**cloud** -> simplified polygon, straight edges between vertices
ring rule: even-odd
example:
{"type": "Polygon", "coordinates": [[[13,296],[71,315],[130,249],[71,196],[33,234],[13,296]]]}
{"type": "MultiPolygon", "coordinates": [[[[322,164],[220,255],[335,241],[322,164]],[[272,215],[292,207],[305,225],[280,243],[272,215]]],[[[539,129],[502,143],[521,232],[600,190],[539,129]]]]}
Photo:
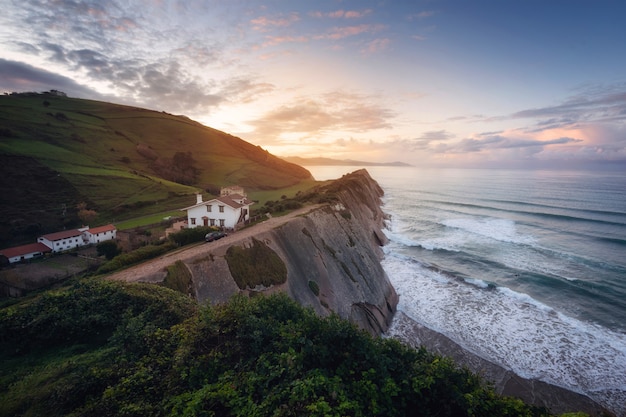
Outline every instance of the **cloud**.
{"type": "Polygon", "coordinates": [[[249,103],[257,100],[259,96],[273,92],[276,88],[272,83],[261,82],[248,78],[234,78],[227,81],[220,89],[222,96],[230,102],[241,103],[249,103]]]}
{"type": "Polygon", "coordinates": [[[406,18],[410,21],[419,20],[425,19],[431,17],[435,14],[435,11],[429,10],[428,11],[424,11],[410,15],[406,18]]]}
{"type": "Polygon", "coordinates": [[[338,10],[324,13],[319,11],[311,12],[310,11],[309,15],[315,18],[329,18],[336,19],[340,18],[351,19],[362,18],[372,13],[372,9],[366,9],[361,11],[351,10],[338,10]]]}
{"type": "Polygon", "coordinates": [[[285,43],[307,43],[310,39],[306,36],[267,36],[265,41],[262,46],[265,47],[273,46],[285,43]]]}
{"type": "Polygon", "coordinates": [[[252,23],[254,30],[261,31],[267,31],[273,28],[280,27],[287,27],[300,20],[299,13],[292,12],[286,16],[280,15],[282,16],[275,17],[261,16],[251,20],[250,23],[252,23]]]}
{"type": "Polygon", "coordinates": [[[360,25],[339,27],[335,27],[331,29],[325,34],[315,36],[315,39],[324,39],[339,40],[348,37],[359,35],[365,33],[375,33],[380,31],[386,28],[386,26],[381,24],[362,24],[360,25]]]}
{"type": "Polygon", "coordinates": [[[626,122],[626,83],[608,86],[597,86],[587,89],[576,95],[570,97],[561,104],[547,107],[528,109],[514,113],[509,117],[523,119],[538,119],[535,130],[553,129],[559,127],[571,126],[576,123],[613,122],[626,122]]]}
{"type": "MultiPolygon", "coordinates": [[[[143,9],[135,4],[119,4],[115,2],[54,0],[54,7],[47,1],[22,2],[19,7],[12,7],[7,15],[0,17],[0,36],[2,23],[11,22],[6,28],[23,28],[24,33],[19,40],[7,44],[39,67],[51,62],[61,75],[56,78],[32,66],[26,71],[27,64],[10,66],[4,61],[4,88],[10,90],[38,90],[59,89],[73,96],[99,98],[104,95],[80,86],[78,82],[91,85],[106,93],[109,98],[114,95],[117,102],[205,116],[218,106],[227,102],[249,103],[274,88],[271,84],[257,81],[255,76],[241,70],[235,54],[229,59],[224,51],[235,46],[225,40],[236,39],[237,29],[215,36],[215,31],[205,20],[200,26],[195,19],[182,19],[198,11],[199,5],[190,6],[184,2],[163,4],[156,8],[143,9]],[[68,77],[76,77],[72,83],[68,77]]],[[[287,25],[298,20],[297,13],[273,18],[255,18],[255,24],[275,27],[287,25]]]]}
{"type": "Polygon", "coordinates": [[[47,91],[51,89],[59,90],[76,97],[102,98],[101,95],[87,87],[79,84],[71,79],[21,62],[11,61],[0,58],[0,90],[7,92],[25,92],[23,91],[38,92],[47,91]]]}
{"type": "Polygon", "coordinates": [[[369,55],[373,54],[378,53],[386,49],[391,42],[390,38],[380,38],[369,42],[365,46],[365,47],[361,50],[362,54],[369,55]]]}
{"type": "Polygon", "coordinates": [[[558,145],[576,143],[582,142],[582,140],[568,137],[561,137],[548,140],[537,140],[528,138],[516,137],[511,137],[500,135],[484,136],[481,139],[467,138],[455,143],[446,145],[440,144],[433,150],[437,153],[470,153],[487,151],[504,149],[525,148],[534,148],[538,151],[549,145],[558,145]]]}
{"type": "Polygon", "coordinates": [[[262,118],[248,122],[255,129],[253,133],[266,141],[272,138],[278,138],[281,134],[298,133],[311,136],[334,130],[357,132],[391,128],[390,119],[396,115],[390,110],[379,105],[375,98],[357,94],[338,91],[315,97],[300,97],[290,104],[284,105],[269,111],[262,118]]]}
{"type": "Polygon", "coordinates": [[[409,153],[426,151],[427,152],[432,153],[438,144],[454,139],[455,135],[444,130],[439,130],[435,131],[429,131],[425,132],[419,137],[409,139],[401,138],[395,138],[385,143],[385,146],[389,148],[394,148],[405,154],[409,153]]]}

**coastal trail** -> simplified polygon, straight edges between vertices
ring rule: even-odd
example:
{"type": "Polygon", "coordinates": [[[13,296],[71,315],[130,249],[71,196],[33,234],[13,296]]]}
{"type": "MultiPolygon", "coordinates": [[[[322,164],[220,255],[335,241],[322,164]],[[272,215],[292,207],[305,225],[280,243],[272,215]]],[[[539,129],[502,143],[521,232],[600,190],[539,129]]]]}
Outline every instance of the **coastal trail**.
{"type": "Polygon", "coordinates": [[[200,255],[214,251],[223,246],[229,246],[238,241],[246,239],[268,231],[280,226],[288,222],[295,217],[307,214],[325,205],[323,204],[315,204],[306,206],[279,217],[272,217],[262,222],[232,233],[225,237],[219,240],[206,243],[204,242],[170,252],[162,256],[108,275],[105,279],[130,282],[142,281],[142,278],[158,275],[171,265],[178,261],[184,261],[200,255]]]}

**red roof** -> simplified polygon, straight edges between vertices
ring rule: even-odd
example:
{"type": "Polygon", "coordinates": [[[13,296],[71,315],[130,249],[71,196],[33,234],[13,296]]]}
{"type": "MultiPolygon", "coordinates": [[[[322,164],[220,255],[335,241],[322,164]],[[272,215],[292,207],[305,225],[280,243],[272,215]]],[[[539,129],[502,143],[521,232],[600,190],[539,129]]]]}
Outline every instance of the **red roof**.
{"type": "Polygon", "coordinates": [[[243,204],[238,203],[238,202],[233,199],[231,194],[231,196],[224,196],[214,199],[230,206],[234,208],[239,208],[244,206],[251,205],[254,203],[250,201],[249,201],[242,196],[239,198],[244,198],[243,203],[243,204]]]}
{"type": "Polygon", "coordinates": [[[53,233],[40,236],[50,241],[55,241],[73,237],[81,236],[82,232],[76,229],[72,229],[74,230],[69,230],[53,233]]]}
{"type": "Polygon", "coordinates": [[[0,253],[8,258],[12,258],[14,257],[21,256],[33,253],[45,252],[49,252],[52,250],[45,245],[41,243],[34,243],[5,249],[0,250],[0,253]]]}
{"type": "Polygon", "coordinates": [[[245,196],[240,198],[244,198],[243,205],[233,200],[231,196],[219,196],[221,197],[214,198],[208,201],[204,201],[179,210],[184,211],[201,206],[205,206],[213,203],[217,201],[225,204],[231,207],[236,209],[245,206],[249,206],[255,203],[246,199],[245,200],[245,196]]]}
{"type": "Polygon", "coordinates": [[[109,224],[109,225],[102,226],[89,229],[85,231],[95,235],[96,234],[110,231],[114,231],[117,229],[116,228],[113,224],[109,224]]]}

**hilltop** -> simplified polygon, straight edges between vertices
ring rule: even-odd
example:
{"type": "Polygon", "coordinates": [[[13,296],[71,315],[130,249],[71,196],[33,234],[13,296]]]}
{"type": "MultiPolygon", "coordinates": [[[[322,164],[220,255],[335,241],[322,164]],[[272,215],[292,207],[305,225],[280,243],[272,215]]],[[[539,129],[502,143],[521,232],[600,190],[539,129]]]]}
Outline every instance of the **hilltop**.
{"type": "Polygon", "coordinates": [[[342,160],[322,157],[310,158],[306,158],[295,156],[289,156],[282,159],[303,166],[357,166],[361,167],[378,166],[405,167],[409,167],[413,165],[398,161],[392,162],[370,162],[347,159],[342,160]]]}
{"type": "Polygon", "coordinates": [[[77,207],[81,202],[86,209],[96,211],[100,222],[122,219],[184,207],[194,192],[238,184],[250,192],[282,189],[296,186],[313,178],[306,169],[283,160],[239,138],[203,125],[184,116],[110,103],[66,97],[63,93],[53,91],[45,93],[25,93],[0,96],[0,189],[3,195],[0,213],[0,246],[23,235],[23,240],[30,239],[33,234],[58,230],[78,224],[77,207]]]}

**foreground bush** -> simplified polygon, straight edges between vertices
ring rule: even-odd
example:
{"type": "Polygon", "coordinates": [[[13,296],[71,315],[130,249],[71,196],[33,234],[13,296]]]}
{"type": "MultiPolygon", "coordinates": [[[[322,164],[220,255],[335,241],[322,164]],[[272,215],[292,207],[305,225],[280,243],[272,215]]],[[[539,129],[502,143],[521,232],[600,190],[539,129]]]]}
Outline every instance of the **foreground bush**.
{"type": "Polygon", "coordinates": [[[135,264],[147,260],[155,258],[177,247],[172,243],[165,243],[158,245],[148,245],[129,252],[118,255],[98,268],[97,273],[102,274],[109,273],[135,264]]]}
{"type": "Polygon", "coordinates": [[[184,296],[158,286],[92,282],[78,284],[67,290],[44,296],[32,302],[0,310],[0,350],[5,370],[0,378],[0,415],[145,416],[455,416],[535,416],[548,415],[545,411],[528,406],[517,400],[498,396],[476,376],[447,360],[422,350],[413,350],[393,340],[374,338],[335,316],[323,319],[282,295],[253,298],[236,297],[224,306],[195,309],[184,296]],[[58,320],[63,324],[55,331],[42,331],[58,320]]]}

